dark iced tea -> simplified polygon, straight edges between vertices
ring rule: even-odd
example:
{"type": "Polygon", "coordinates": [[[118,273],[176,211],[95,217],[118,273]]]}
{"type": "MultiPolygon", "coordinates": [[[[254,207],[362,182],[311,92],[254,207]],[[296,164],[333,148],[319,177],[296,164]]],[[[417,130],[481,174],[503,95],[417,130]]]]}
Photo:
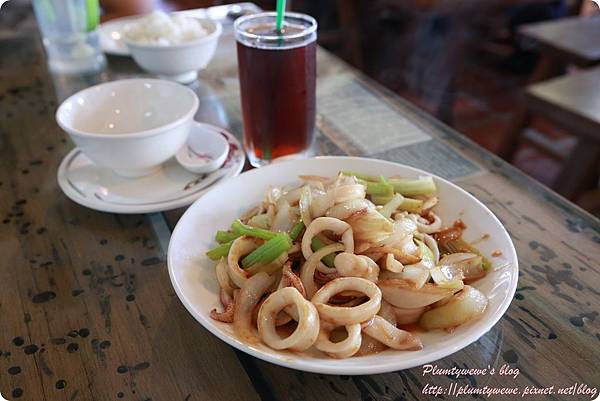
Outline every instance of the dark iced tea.
{"type": "Polygon", "coordinates": [[[274,16],[265,13],[257,16],[250,16],[247,24],[236,24],[237,46],[245,145],[251,164],[259,167],[278,157],[305,155],[311,147],[315,120],[315,92],[316,24],[312,18],[305,16],[293,18],[296,14],[286,15],[286,24],[281,34],[274,30],[274,16]]]}

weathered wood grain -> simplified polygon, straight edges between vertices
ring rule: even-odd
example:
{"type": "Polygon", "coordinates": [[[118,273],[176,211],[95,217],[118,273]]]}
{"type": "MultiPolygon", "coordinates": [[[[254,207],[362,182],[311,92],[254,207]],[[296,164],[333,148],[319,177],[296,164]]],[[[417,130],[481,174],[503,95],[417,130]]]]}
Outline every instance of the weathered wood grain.
{"type": "Polygon", "coordinates": [[[258,395],[232,349],[200,327],[185,310],[175,295],[167,274],[164,250],[146,216],[122,216],[96,212],[81,207],[65,197],[56,184],[56,170],[61,159],[73,146],[53,120],[56,101],[52,84],[45,70],[43,55],[35,36],[0,41],[0,250],[0,392],[10,399],[38,401],[47,400],[113,400],[121,398],[132,400],[258,400],[258,395]]]}
{"type": "MultiPolygon", "coordinates": [[[[498,375],[483,377],[423,377],[421,367],[383,375],[348,377],[309,374],[285,369],[233,351],[200,327],[184,310],[169,284],[161,246],[167,239],[152,232],[151,217],[108,215],[87,210],[65,199],[54,182],[57,164],[71,146],[53,122],[53,88],[44,68],[42,50],[27,36],[12,41],[0,40],[0,214],[0,242],[4,257],[0,263],[0,390],[6,395],[21,387],[23,400],[115,400],[121,391],[125,400],[228,400],[245,399],[282,400],[411,400],[434,399],[421,393],[425,385],[515,386],[566,387],[577,382],[600,388],[597,371],[600,335],[599,296],[600,225],[599,221],[386,90],[357,75],[367,87],[436,140],[452,148],[483,169],[478,174],[459,180],[458,184],[482,200],[504,222],[517,247],[521,269],[517,294],[505,317],[488,333],[465,349],[435,363],[441,367],[499,368],[504,364],[521,369],[516,379],[498,375]],[[34,66],[20,72],[20,65],[34,66]]],[[[201,99],[202,116],[216,116],[209,110],[223,112],[234,135],[242,135],[233,41],[226,37],[212,67],[201,73],[201,83],[195,88],[201,99]]],[[[344,133],[321,126],[316,146],[318,154],[344,153],[344,133]]],[[[318,50],[318,77],[354,71],[326,52],[318,50]]],[[[117,78],[140,73],[129,59],[110,58],[108,74],[100,79],[117,78]]],[[[183,208],[163,214],[171,229],[181,215],[183,208]]],[[[71,91],[81,83],[70,81],[56,87],[71,91]]],[[[590,399],[585,397],[554,397],[544,399],[590,399]]]]}

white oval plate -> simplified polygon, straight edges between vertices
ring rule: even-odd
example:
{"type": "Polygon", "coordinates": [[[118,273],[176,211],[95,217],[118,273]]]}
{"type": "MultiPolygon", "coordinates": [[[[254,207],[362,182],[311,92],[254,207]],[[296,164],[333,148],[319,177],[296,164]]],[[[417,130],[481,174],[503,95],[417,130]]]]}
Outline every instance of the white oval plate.
{"type": "Polygon", "coordinates": [[[170,278],[178,296],[190,313],[207,329],[222,340],[238,349],[263,360],[290,368],[317,373],[351,375],[384,373],[419,366],[447,356],[471,344],[493,327],[509,306],[516,288],[518,276],[518,261],[511,239],[499,220],[478,200],[454,184],[434,176],[439,190],[440,203],[435,209],[448,226],[458,217],[466,223],[465,240],[475,240],[488,233],[491,237],[477,245],[483,254],[489,257],[493,251],[501,251],[502,258],[490,258],[495,268],[484,278],[473,284],[489,297],[489,304],[482,318],[458,327],[454,332],[435,331],[419,334],[424,346],[421,351],[405,351],[387,350],[378,354],[338,360],[330,358],[316,351],[301,353],[274,350],[261,343],[250,345],[237,340],[232,325],[214,321],[208,316],[211,309],[220,307],[217,282],[214,271],[214,263],[205,256],[206,251],[215,246],[214,235],[217,230],[226,230],[235,219],[262,200],[268,186],[283,186],[298,183],[297,175],[317,175],[334,176],[341,170],[351,170],[373,175],[416,177],[422,175],[431,175],[421,170],[381,160],[349,157],[323,157],[312,159],[278,163],[242,174],[215,187],[192,205],[180,219],[171,237],[168,253],[168,263],[170,278]]]}
{"type": "Polygon", "coordinates": [[[208,174],[197,174],[187,171],[172,158],[162,165],[158,172],[143,177],[127,178],[115,174],[112,170],[95,165],[79,148],[73,149],[63,160],[58,170],[57,177],[60,188],[70,199],[83,206],[100,211],[116,213],[149,213],[170,210],[189,205],[205,193],[215,183],[238,175],[243,168],[245,157],[241,144],[232,134],[222,129],[205,124],[193,122],[191,136],[195,130],[205,130],[207,126],[218,130],[229,142],[229,153],[225,162],[220,168],[208,174]]]}

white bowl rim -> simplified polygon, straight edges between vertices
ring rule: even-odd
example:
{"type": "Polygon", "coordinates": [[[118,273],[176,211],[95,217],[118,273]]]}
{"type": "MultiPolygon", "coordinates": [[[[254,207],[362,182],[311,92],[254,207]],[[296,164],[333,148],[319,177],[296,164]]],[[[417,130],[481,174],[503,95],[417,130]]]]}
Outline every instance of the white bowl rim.
{"type": "MultiPolygon", "coordinates": [[[[213,23],[215,27],[214,31],[207,35],[194,40],[177,44],[161,45],[149,43],[145,43],[129,40],[125,34],[122,35],[123,40],[127,45],[129,47],[136,47],[142,49],[149,49],[156,50],[165,49],[163,50],[172,49],[182,49],[195,46],[212,40],[219,37],[222,32],[222,24],[219,22],[209,18],[191,17],[185,17],[188,18],[193,18],[200,21],[213,23]]],[[[139,18],[135,18],[134,20],[139,18]]]]}
{"type": "Polygon", "coordinates": [[[90,138],[109,138],[119,140],[144,137],[148,137],[164,133],[169,130],[173,129],[194,116],[199,106],[199,101],[197,96],[193,90],[181,84],[167,80],[148,78],[130,78],[105,82],[83,89],[70,96],[61,103],[55,114],[55,118],[59,126],[68,133],[90,138]],[[169,85],[177,88],[182,91],[192,95],[192,106],[184,115],[171,122],[146,130],[121,133],[117,135],[93,132],[87,132],[73,127],[60,120],[60,115],[67,103],[72,101],[77,96],[101,86],[109,86],[124,83],[135,82],[133,81],[144,82],[152,82],[169,85]]]}
{"type": "MultiPolygon", "coordinates": [[[[172,250],[173,238],[175,238],[182,220],[202,198],[197,199],[183,214],[172,232],[167,251],[167,266],[171,283],[180,301],[196,321],[212,334],[234,348],[259,359],[281,366],[297,370],[321,374],[350,375],[380,374],[412,368],[427,363],[433,362],[453,354],[465,348],[481,338],[486,333],[493,328],[496,324],[505,314],[512,302],[518,284],[519,274],[519,265],[518,256],[511,238],[503,224],[488,207],[467,191],[450,181],[421,169],[403,164],[374,158],[347,156],[318,156],[313,159],[341,160],[348,159],[370,161],[404,167],[421,174],[425,174],[443,182],[460,191],[488,212],[489,217],[499,225],[507,239],[510,255],[506,255],[510,262],[514,262],[514,272],[512,276],[508,295],[494,315],[490,316],[480,330],[472,331],[463,339],[461,343],[447,350],[439,350],[421,357],[414,363],[409,366],[400,367],[396,364],[364,366],[359,364],[347,366],[344,371],[340,373],[339,368],[334,366],[323,366],[305,359],[290,362],[246,345],[236,339],[221,332],[208,316],[200,315],[189,302],[175,277],[172,250]]],[[[257,174],[260,169],[253,169],[245,172],[212,188],[212,190],[233,180],[241,180],[244,175],[251,173],[257,174]]],[[[273,164],[269,167],[295,163],[298,160],[293,160],[273,164]]]]}

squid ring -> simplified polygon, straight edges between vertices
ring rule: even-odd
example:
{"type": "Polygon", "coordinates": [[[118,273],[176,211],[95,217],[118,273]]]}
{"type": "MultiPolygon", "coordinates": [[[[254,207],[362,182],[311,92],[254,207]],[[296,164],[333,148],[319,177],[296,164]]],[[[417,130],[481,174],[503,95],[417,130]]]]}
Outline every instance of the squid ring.
{"type": "Polygon", "coordinates": [[[367,279],[355,277],[342,277],[333,280],[322,286],[313,297],[311,301],[315,304],[321,319],[337,325],[347,325],[364,322],[370,319],[379,311],[381,304],[382,294],[377,285],[367,279]],[[345,291],[354,291],[362,293],[369,297],[368,301],[357,306],[349,307],[328,305],[327,302],[335,295],[345,291]]]}
{"type": "Polygon", "coordinates": [[[338,273],[343,277],[361,277],[376,283],[379,275],[379,266],[371,259],[367,256],[361,255],[357,255],[350,253],[344,252],[337,255],[334,260],[334,265],[338,273]]]}
{"type": "Polygon", "coordinates": [[[231,281],[228,271],[227,263],[226,258],[222,257],[217,264],[215,268],[217,280],[221,289],[227,293],[227,295],[232,296],[235,289],[235,285],[231,281]]]}
{"type": "Polygon", "coordinates": [[[255,239],[242,236],[236,239],[232,244],[227,257],[227,271],[231,280],[237,287],[242,288],[248,277],[248,273],[239,266],[239,259],[243,256],[258,248],[259,244],[255,239]]]}
{"type": "Polygon", "coordinates": [[[295,351],[303,351],[311,347],[314,343],[319,333],[319,316],[314,305],[303,297],[298,290],[293,287],[285,287],[274,292],[265,300],[259,310],[257,322],[259,334],[263,341],[270,347],[277,350],[288,349],[295,351]],[[282,339],[275,329],[275,321],[278,313],[291,305],[295,305],[298,316],[298,325],[292,334],[286,338],[282,339]]]}
{"type": "Polygon", "coordinates": [[[442,226],[442,222],[439,216],[437,216],[434,212],[430,211],[429,213],[429,217],[433,218],[433,222],[429,223],[429,222],[425,223],[421,222],[421,218],[417,218],[416,223],[419,231],[423,233],[430,234],[434,233],[441,230],[442,226]]]}
{"type": "Polygon", "coordinates": [[[310,256],[302,266],[300,272],[300,277],[306,291],[307,298],[311,298],[317,291],[317,286],[314,281],[315,271],[320,260],[322,258],[330,253],[343,250],[343,244],[335,243],[322,248],[310,256]]]}
{"type": "Polygon", "coordinates": [[[330,339],[330,334],[335,326],[322,321],[321,324],[319,334],[315,343],[315,347],[320,350],[335,358],[345,358],[353,356],[359,350],[362,341],[361,328],[361,324],[356,324],[346,325],[345,328],[348,334],[347,338],[339,342],[334,343],[330,339]]]}
{"type": "Polygon", "coordinates": [[[245,284],[240,290],[235,300],[235,304],[233,316],[233,328],[237,336],[247,342],[254,343],[259,341],[254,332],[252,322],[252,317],[253,311],[265,293],[267,293],[275,281],[274,277],[270,276],[266,273],[260,272],[247,279],[245,284]]]}
{"type": "MultiPolygon", "coordinates": [[[[345,247],[345,252],[354,253],[354,240],[352,227],[347,223],[338,219],[330,217],[318,217],[309,224],[302,239],[302,252],[305,259],[307,259],[314,253],[311,247],[313,237],[319,233],[328,230],[340,236],[345,247]]],[[[334,269],[329,268],[319,261],[317,268],[320,271],[324,273],[330,273],[334,271],[334,269]]]]}
{"type": "Polygon", "coordinates": [[[423,348],[422,344],[419,338],[409,332],[397,328],[382,317],[376,314],[369,323],[363,326],[362,330],[367,334],[391,348],[399,350],[419,350],[423,348]]]}

